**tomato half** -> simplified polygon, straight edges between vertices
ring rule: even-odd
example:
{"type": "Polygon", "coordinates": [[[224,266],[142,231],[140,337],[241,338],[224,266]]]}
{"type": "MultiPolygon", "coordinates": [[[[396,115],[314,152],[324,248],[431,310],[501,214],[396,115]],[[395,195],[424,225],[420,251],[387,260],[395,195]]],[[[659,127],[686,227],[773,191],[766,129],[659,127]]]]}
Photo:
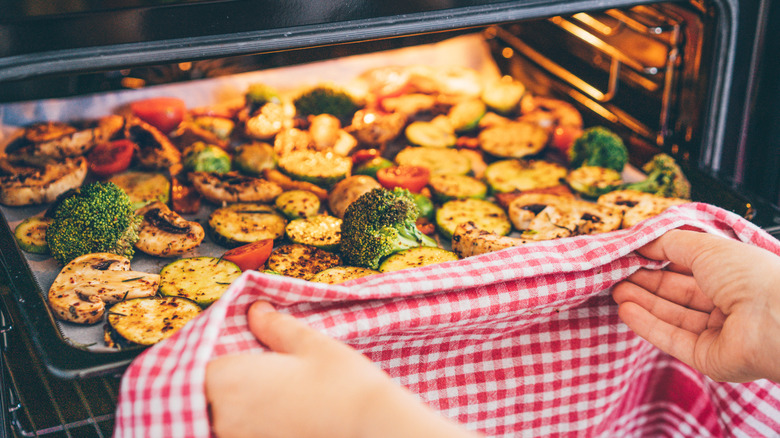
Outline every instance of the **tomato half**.
{"type": "Polygon", "coordinates": [[[581,128],[575,126],[561,125],[554,129],[550,139],[550,146],[556,149],[565,156],[568,156],[568,151],[574,142],[582,133],[581,128]]]}
{"type": "Polygon", "coordinates": [[[400,166],[393,166],[381,169],[377,171],[377,179],[384,188],[391,189],[398,187],[407,189],[414,193],[419,193],[427,184],[430,178],[430,172],[426,167],[416,166],[398,165],[400,166]]]}
{"type": "Polygon", "coordinates": [[[379,156],[380,156],[380,151],[372,148],[373,149],[364,149],[358,150],[353,153],[352,157],[353,165],[359,165],[369,161],[379,156]]]}
{"type": "Polygon", "coordinates": [[[130,106],[133,113],[144,121],[155,127],[166,134],[170,132],[180,124],[184,117],[186,111],[186,107],[184,101],[180,99],[171,97],[156,97],[132,102],[130,106]]]}
{"type": "Polygon", "coordinates": [[[236,264],[242,271],[251,270],[259,270],[265,263],[272,251],[273,247],[273,239],[266,239],[247,244],[227,251],[223,254],[222,258],[236,264]]]}
{"type": "Polygon", "coordinates": [[[129,140],[122,139],[116,141],[101,143],[94,146],[87,156],[90,171],[98,177],[106,177],[126,170],[129,166],[132,159],[133,153],[137,146],[129,140]]]}

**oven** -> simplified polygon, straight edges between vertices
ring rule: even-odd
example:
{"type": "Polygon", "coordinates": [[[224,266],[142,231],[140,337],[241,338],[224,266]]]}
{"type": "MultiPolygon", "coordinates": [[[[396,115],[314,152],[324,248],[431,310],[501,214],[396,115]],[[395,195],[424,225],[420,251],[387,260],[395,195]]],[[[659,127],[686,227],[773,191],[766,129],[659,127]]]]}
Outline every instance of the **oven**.
{"type": "MultiPolygon", "coordinates": [[[[299,65],[347,56],[434,44],[465,35],[479,35],[501,73],[521,80],[533,93],[566,100],[580,110],[586,126],[607,125],[626,139],[632,165],[638,166],[659,151],[674,155],[691,181],[694,200],[709,202],[745,216],[775,235],[780,235],[780,98],[778,48],[780,36],[767,25],[780,18],[780,6],[772,1],[702,0],[657,3],[642,1],[480,1],[336,2],[210,1],[50,2],[0,0],[0,125],[19,122],[8,108],[17,103],[110,93],[299,65]]],[[[25,290],[33,287],[23,264],[4,241],[2,262],[3,334],[2,414],[7,433],[18,436],[110,436],[121,368],[135,353],[99,360],[63,346],[51,347],[57,334],[25,290]]]]}

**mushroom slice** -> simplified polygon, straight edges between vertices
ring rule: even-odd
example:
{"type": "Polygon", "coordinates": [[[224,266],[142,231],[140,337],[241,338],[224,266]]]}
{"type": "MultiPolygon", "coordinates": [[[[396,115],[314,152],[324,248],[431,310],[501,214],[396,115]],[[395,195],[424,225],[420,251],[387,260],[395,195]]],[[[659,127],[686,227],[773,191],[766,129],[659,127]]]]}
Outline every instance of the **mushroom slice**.
{"type": "Polygon", "coordinates": [[[571,197],[537,193],[521,195],[511,201],[508,207],[508,216],[517,230],[524,230],[523,237],[532,240],[546,240],[563,237],[606,232],[619,229],[623,215],[622,210],[614,206],[602,205],[575,199],[571,197]]]}
{"type": "Polygon", "coordinates": [[[80,186],[86,177],[87,171],[87,163],[85,157],[66,158],[61,162],[52,162],[45,164],[43,168],[15,166],[4,157],[0,159],[0,173],[5,174],[0,177],[0,203],[10,206],[20,206],[47,203],[55,200],[62,193],[80,186]]]}
{"type": "Polygon", "coordinates": [[[180,164],[181,160],[181,152],[173,144],[168,137],[156,128],[144,122],[137,117],[129,118],[125,128],[125,136],[139,146],[136,152],[136,157],[141,166],[147,169],[158,170],[164,170],[180,164]]]}
{"type": "Polygon", "coordinates": [[[220,204],[224,202],[228,203],[239,202],[271,202],[282,192],[282,188],[277,184],[263,179],[240,175],[236,172],[221,173],[207,172],[193,172],[189,174],[189,178],[196,190],[206,199],[212,202],[220,204]]]}
{"type": "Polygon", "coordinates": [[[26,128],[23,136],[15,141],[10,147],[9,152],[34,162],[42,158],[53,159],[59,159],[84,155],[97,144],[108,140],[121,130],[124,125],[124,118],[117,115],[111,115],[99,119],[95,122],[88,123],[83,129],[79,129],[74,126],[58,122],[51,122],[36,124],[26,128]]]}
{"type": "Polygon", "coordinates": [[[349,129],[356,139],[363,145],[370,146],[380,147],[393,140],[401,134],[407,122],[407,117],[404,113],[398,112],[387,113],[371,110],[359,110],[354,115],[349,129]]]}
{"type": "Polygon", "coordinates": [[[55,316],[61,320],[82,324],[90,324],[100,321],[104,313],[106,304],[112,304],[123,300],[151,296],[157,292],[160,280],[160,275],[130,270],[130,260],[122,256],[108,253],[93,253],[78,257],[64,266],[49,289],[48,298],[49,304],[55,316]]]}
{"type": "Polygon", "coordinates": [[[471,221],[461,223],[457,226],[453,234],[452,241],[452,250],[462,258],[496,251],[524,244],[532,240],[504,236],[480,229],[471,221]]]}
{"type": "Polygon", "coordinates": [[[164,203],[158,201],[148,204],[135,212],[143,218],[139,235],[139,239],[134,246],[146,254],[163,257],[169,257],[178,256],[200,245],[204,238],[205,234],[203,227],[198,222],[188,221],[167,207],[164,203]]]}
{"type": "Polygon", "coordinates": [[[511,201],[507,208],[509,219],[517,230],[526,230],[530,228],[531,223],[537,215],[543,211],[546,207],[551,206],[556,208],[557,212],[556,217],[566,210],[570,210],[572,205],[577,201],[570,197],[541,193],[529,193],[518,196],[511,201]]]}
{"type": "Polygon", "coordinates": [[[623,210],[624,212],[621,225],[622,228],[629,228],[644,220],[657,215],[669,208],[673,206],[690,202],[689,200],[678,198],[668,198],[633,190],[622,190],[608,193],[599,197],[598,204],[610,206],[623,210]]]}
{"type": "Polygon", "coordinates": [[[602,205],[586,202],[580,202],[578,210],[580,213],[580,219],[576,230],[576,234],[594,234],[607,232],[616,230],[620,228],[623,220],[623,210],[612,206],[602,205]]]}

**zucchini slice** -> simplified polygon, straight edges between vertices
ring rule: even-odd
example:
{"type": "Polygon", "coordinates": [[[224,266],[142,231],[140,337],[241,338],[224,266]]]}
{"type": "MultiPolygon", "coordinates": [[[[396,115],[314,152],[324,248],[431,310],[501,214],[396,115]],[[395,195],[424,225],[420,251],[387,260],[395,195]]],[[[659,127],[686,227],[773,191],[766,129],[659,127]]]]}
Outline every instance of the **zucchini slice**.
{"type": "Polygon", "coordinates": [[[308,280],[318,273],[326,269],[340,265],[341,261],[337,255],[317,248],[312,246],[299,244],[292,244],[282,246],[273,251],[267,262],[267,268],[286,276],[308,280]]]}
{"type": "Polygon", "coordinates": [[[188,299],[180,297],[145,297],[118,302],[109,308],[107,315],[107,320],[110,328],[124,340],[131,344],[146,345],[152,345],[169,337],[191,320],[200,314],[202,309],[198,304],[188,299]]]}
{"type": "Polygon", "coordinates": [[[451,239],[454,232],[459,224],[470,221],[474,223],[476,227],[482,230],[500,235],[507,235],[511,230],[511,224],[504,210],[496,204],[485,200],[475,199],[461,199],[447,202],[440,207],[436,213],[436,222],[438,228],[445,238],[451,239]]]}
{"type": "Polygon", "coordinates": [[[567,171],[565,167],[556,163],[540,160],[502,160],[490,164],[485,171],[485,178],[493,192],[502,193],[508,193],[516,190],[521,191],[555,186],[561,184],[561,179],[566,177],[567,171]]]}
{"type": "Polygon", "coordinates": [[[487,194],[487,185],[478,179],[464,175],[439,174],[435,174],[430,177],[429,184],[433,196],[440,202],[446,202],[455,199],[471,198],[484,199],[487,194]]]}
{"type": "Polygon", "coordinates": [[[202,256],[200,257],[182,258],[168,264],[161,269],[159,292],[166,296],[177,296],[187,298],[204,307],[209,305],[221,297],[233,281],[241,275],[241,270],[237,265],[229,261],[214,257],[202,256]]]}
{"type": "Polygon", "coordinates": [[[158,201],[167,204],[170,197],[171,185],[170,180],[163,174],[156,172],[129,171],[112,176],[109,180],[124,190],[129,196],[134,209],[138,209],[152,202],[158,201]]]}
{"type": "Polygon", "coordinates": [[[214,210],[209,217],[208,225],[212,231],[212,236],[217,243],[229,247],[234,247],[264,239],[277,239],[283,236],[287,220],[274,208],[265,204],[253,203],[236,203],[214,210]]]}
{"type": "Polygon", "coordinates": [[[451,261],[460,259],[457,254],[442,248],[432,247],[416,247],[395,253],[384,260],[379,267],[379,272],[389,272],[419,267],[451,261]]]}
{"type": "Polygon", "coordinates": [[[485,129],[479,133],[478,138],[481,149],[485,152],[495,157],[506,158],[519,158],[539,153],[546,145],[548,140],[548,134],[545,129],[536,124],[529,122],[518,121],[493,126],[485,129]]]}
{"type": "Polygon", "coordinates": [[[565,179],[567,184],[575,191],[587,197],[596,198],[617,189],[623,182],[620,172],[613,169],[594,166],[583,166],[569,172],[565,179]]]}
{"type": "Polygon", "coordinates": [[[399,152],[394,159],[398,165],[403,165],[420,166],[428,168],[432,174],[459,174],[463,175],[468,174],[471,170],[471,161],[467,156],[461,153],[457,149],[445,148],[417,147],[407,147],[399,152]]]}
{"type": "Polygon", "coordinates": [[[454,131],[459,133],[471,131],[477,127],[481,119],[485,114],[487,110],[485,103],[477,99],[470,99],[458,103],[452,107],[448,113],[448,117],[454,131]]]}
{"type": "Polygon", "coordinates": [[[297,180],[309,182],[317,185],[321,187],[329,187],[350,175],[352,166],[352,161],[350,157],[341,156],[331,152],[323,152],[307,150],[301,150],[288,153],[279,158],[278,163],[279,169],[292,178],[297,180]]]}
{"type": "Polygon", "coordinates": [[[320,209],[321,203],[319,197],[315,194],[309,191],[303,190],[290,190],[283,193],[276,198],[275,203],[276,208],[285,216],[289,219],[299,219],[313,216],[318,214],[320,209]]]}
{"type": "Polygon", "coordinates": [[[53,219],[46,217],[33,216],[24,220],[15,227],[14,232],[14,237],[21,249],[26,252],[36,254],[49,254],[49,247],[46,238],[46,232],[53,219]]]}
{"type": "Polygon", "coordinates": [[[510,76],[504,76],[498,80],[488,83],[483,90],[481,98],[491,109],[502,114],[508,114],[513,112],[519,108],[521,100],[525,94],[526,88],[524,84],[516,80],[510,76]]]}
{"type": "Polygon", "coordinates": [[[421,121],[417,121],[408,125],[405,130],[405,134],[407,139],[411,144],[424,147],[439,148],[446,148],[454,146],[457,139],[453,130],[450,126],[446,126],[442,123],[437,123],[421,121]]]}
{"type": "Polygon", "coordinates": [[[311,278],[310,281],[331,284],[339,284],[350,280],[380,273],[380,272],[372,269],[360,267],[346,266],[338,266],[326,269],[318,273],[311,278]]]}
{"type": "Polygon", "coordinates": [[[323,215],[317,215],[307,218],[297,219],[288,223],[285,229],[287,237],[294,243],[313,246],[327,251],[331,251],[337,249],[341,240],[341,228],[342,220],[333,216],[323,215]]]}

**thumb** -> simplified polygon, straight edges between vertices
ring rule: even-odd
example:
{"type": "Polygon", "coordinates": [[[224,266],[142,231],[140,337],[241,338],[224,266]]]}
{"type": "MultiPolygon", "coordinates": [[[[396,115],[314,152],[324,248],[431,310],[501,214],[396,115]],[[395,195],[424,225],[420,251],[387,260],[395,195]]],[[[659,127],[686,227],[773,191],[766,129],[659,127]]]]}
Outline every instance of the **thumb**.
{"type": "Polygon", "coordinates": [[[259,341],[275,352],[293,354],[302,354],[319,344],[324,336],[290,315],[277,312],[270,303],[263,301],[257,301],[250,306],[247,315],[249,329],[259,341]]]}

